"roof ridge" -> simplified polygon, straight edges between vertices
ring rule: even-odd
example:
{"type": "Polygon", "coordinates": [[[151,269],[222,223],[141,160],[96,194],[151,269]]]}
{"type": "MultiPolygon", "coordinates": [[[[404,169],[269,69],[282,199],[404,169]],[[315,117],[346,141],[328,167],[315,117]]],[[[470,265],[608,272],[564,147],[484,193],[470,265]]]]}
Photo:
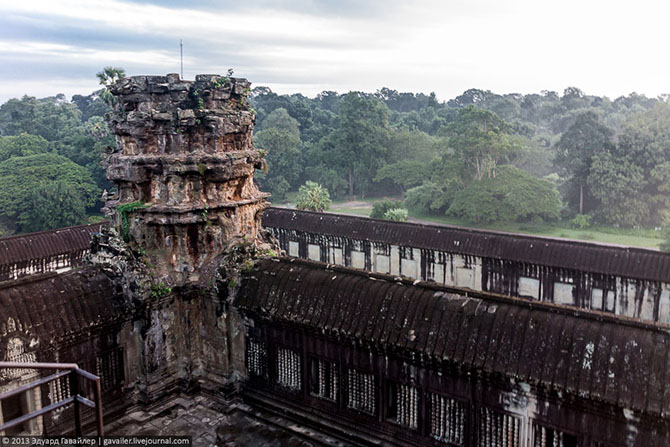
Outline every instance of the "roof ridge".
{"type": "Polygon", "coordinates": [[[328,270],[361,277],[367,277],[372,280],[382,280],[414,287],[418,287],[460,295],[467,298],[473,298],[521,306],[531,309],[536,309],[552,313],[556,313],[601,322],[605,321],[621,325],[659,331],[670,335],[670,324],[648,321],[622,315],[613,314],[606,312],[547,302],[531,300],[492,292],[480,291],[442,284],[435,282],[419,280],[382,273],[374,272],[333,264],[329,264],[300,258],[286,257],[271,258],[272,261],[290,264],[301,264],[314,269],[328,270]]]}
{"type": "Polygon", "coordinates": [[[109,224],[109,221],[105,220],[97,223],[91,223],[59,228],[35,232],[27,233],[16,234],[8,236],[0,237],[0,243],[5,241],[24,238],[41,235],[50,234],[54,234],[60,231],[71,230],[88,227],[103,226],[109,224]]]}
{"type": "Polygon", "coordinates": [[[533,240],[558,242],[572,245],[591,246],[601,248],[610,248],[622,250],[630,250],[662,255],[670,257],[670,252],[665,252],[652,248],[633,246],[613,243],[590,241],[550,236],[536,235],[500,230],[494,230],[468,227],[451,224],[416,222],[407,221],[403,222],[392,221],[364,216],[327,212],[317,212],[306,210],[301,210],[272,206],[267,209],[271,211],[304,213],[319,216],[323,216],[356,220],[370,221],[388,225],[433,228],[443,228],[457,231],[496,235],[497,236],[520,238],[533,240]]]}

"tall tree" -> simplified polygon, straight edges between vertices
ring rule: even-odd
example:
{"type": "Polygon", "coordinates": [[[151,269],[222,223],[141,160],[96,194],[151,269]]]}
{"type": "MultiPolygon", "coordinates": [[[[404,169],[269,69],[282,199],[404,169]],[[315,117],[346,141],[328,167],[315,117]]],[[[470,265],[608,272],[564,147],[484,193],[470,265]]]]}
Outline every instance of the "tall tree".
{"type": "Polygon", "coordinates": [[[70,182],[58,180],[56,181],[42,183],[27,191],[26,199],[18,216],[17,223],[22,232],[33,232],[66,227],[86,222],[86,203],[77,187],[70,182]]]}
{"type": "MultiPolygon", "coordinates": [[[[30,230],[45,229],[30,224],[39,215],[51,213],[60,206],[76,210],[94,207],[100,192],[85,168],[76,164],[64,157],[53,153],[22,157],[13,157],[0,163],[0,221],[9,223],[14,231],[21,232],[30,230]],[[63,192],[68,201],[62,201],[51,192],[46,198],[59,203],[46,206],[41,198],[49,189],[63,192]]],[[[80,222],[81,213],[77,212],[73,213],[63,210],[63,214],[71,217],[52,220],[46,215],[39,218],[39,222],[66,222],[69,226],[80,222]]]]}
{"type": "Polygon", "coordinates": [[[425,175],[428,169],[427,162],[422,162],[415,160],[403,160],[398,162],[386,165],[382,167],[378,170],[374,180],[378,182],[385,180],[389,180],[399,188],[401,195],[409,188],[421,185],[425,180],[425,175]]]}
{"type": "Polygon", "coordinates": [[[643,112],[632,114],[623,126],[623,132],[620,137],[617,151],[620,157],[625,157],[633,164],[639,166],[642,171],[642,177],[647,181],[643,191],[648,207],[649,212],[645,219],[647,224],[657,226],[663,224],[666,211],[670,210],[670,104],[660,103],[653,108],[643,112]]]}
{"type": "Polygon", "coordinates": [[[10,99],[0,107],[0,134],[5,136],[10,135],[17,135],[21,133],[27,133],[40,136],[49,141],[55,141],[61,138],[81,123],[81,113],[77,107],[66,100],[63,95],[39,99],[25,95],[22,99],[10,99]]]}
{"type": "Polygon", "coordinates": [[[267,153],[268,173],[259,173],[258,178],[261,185],[273,194],[274,198],[280,199],[284,198],[287,191],[291,188],[296,186],[302,170],[302,161],[299,147],[301,143],[298,122],[289,115],[286,109],[280,108],[273,111],[264,121],[263,130],[255,134],[255,145],[267,153]]]}
{"type": "Polygon", "coordinates": [[[94,116],[81,125],[70,130],[69,134],[52,144],[58,153],[65,156],[74,162],[82,166],[86,167],[93,177],[97,185],[103,189],[108,189],[112,186],[107,180],[105,171],[100,164],[101,160],[101,156],[107,146],[115,146],[115,140],[114,136],[110,134],[108,126],[104,119],[98,116],[94,116]]]}
{"type": "Polygon", "coordinates": [[[48,152],[49,148],[49,144],[47,140],[37,135],[32,135],[25,132],[15,136],[0,136],[0,161],[6,160],[12,157],[18,157],[38,154],[48,152]]]}
{"type": "Polygon", "coordinates": [[[643,225],[649,216],[649,204],[648,195],[642,192],[646,184],[642,168],[634,163],[627,157],[618,157],[609,152],[601,152],[593,157],[592,163],[587,181],[590,190],[594,197],[601,203],[596,212],[600,220],[608,224],[614,224],[624,226],[630,226],[643,225]]]}
{"type": "Polygon", "coordinates": [[[443,135],[448,136],[448,145],[455,151],[455,155],[460,158],[471,172],[473,178],[481,181],[484,177],[495,178],[498,164],[510,161],[520,148],[519,142],[510,133],[512,128],[494,113],[486,110],[478,109],[472,106],[461,109],[456,120],[443,129],[443,135]]]}
{"type": "Polygon", "coordinates": [[[465,218],[472,222],[518,221],[541,220],[545,219],[552,220],[559,217],[560,201],[557,192],[549,182],[535,178],[524,172],[511,166],[501,166],[499,174],[494,178],[486,178],[474,181],[461,190],[457,192],[447,213],[465,218]]]}
{"type": "Polygon", "coordinates": [[[104,117],[105,114],[110,111],[109,105],[101,99],[100,95],[104,93],[104,89],[100,89],[86,96],[80,95],[72,95],[72,103],[76,105],[82,114],[82,121],[86,121],[94,116],[104,117]]]}
{"type": "Polygon", "coordinates": [[[578,208],[579,214],[584,214],[584,204],[588,178],[594,156],[599,153],[612,150],[614,132],[600,121],[599,117],[592,110],[580,114],[576,117],[574,122],[561,137],[556,146],[556,152],[555,163],[564,170],[565,174],[577,188],[579,192],[578,208]]]}
{"type": "Polygon", "coordinates": [[[386,149],[386,140],[388,136],[388,109],[377,98],[367,98],[357,92],[351,92],[344,96],[340,103],[335,152],[331,152],[328,157],[335,165],[339,166],[346,172],[349,194],[353,196],[357,192],[364,194],[367,186],[377,170],[381,165],[386,149]]]}

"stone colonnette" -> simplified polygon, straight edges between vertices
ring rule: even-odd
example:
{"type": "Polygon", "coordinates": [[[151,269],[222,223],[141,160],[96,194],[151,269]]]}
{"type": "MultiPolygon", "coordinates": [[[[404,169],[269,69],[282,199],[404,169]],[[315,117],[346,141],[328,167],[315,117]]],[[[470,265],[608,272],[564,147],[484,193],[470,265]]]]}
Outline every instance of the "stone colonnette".
{"type": "Polygon", "coordinates": [[[244,79],[210,75],[197,75],[195,81],[182,81],[176,73],[165,76],[135,76],[119,80],[110,89],[118,102],[109,119],[111,129],[116,135],[117,147],[106,159],[108,179],[117,186],[117,194],[107,202],[107,208],[118,210],[113,216],[124,237],[146,251],[160,276],[168,278],[172,285],[198,280],[200,268],[214,260],[236,236],[255,242],[261,227],[261,213],[268,205],[267,194],[259,191],[253,181],[254,170],[265,165],[262,154],[254,148],[252,138],[255,115],[247,101],[250,83],[244,79]]]}

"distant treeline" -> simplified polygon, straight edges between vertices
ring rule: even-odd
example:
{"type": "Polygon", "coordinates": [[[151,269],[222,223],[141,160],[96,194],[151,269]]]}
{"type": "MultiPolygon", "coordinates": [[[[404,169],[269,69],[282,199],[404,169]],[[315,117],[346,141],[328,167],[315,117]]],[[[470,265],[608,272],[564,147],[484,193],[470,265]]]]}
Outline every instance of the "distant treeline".
{"type": "Polygon", "coordinates": [[[102,190],[110,188],[100,162],[105,146],[115,145],[115,139],[110,134],[104,115],[110,108],[100,97],[101,90],[86,96],[76,95],[70,100],[61,95],[39,99],[27,96],[17,99],[10,99],[0,107],[0,235],[43,230],[84,223],[93,214],[98,213],[102,205],[100,198],[102,190]]]}
{"type": "MultiPolygon", "coordinates": [[[[263,86],[252,90],[251,101],[257,115],[255,145],[266,153],[270,171],[257,173],[258,180],[277,202],[309,180],[323,184],[333,197],[402,196],[410,211],[428,214],[450,214],[477,222],[573,219],[625,226],[660,226],[670,205],[670,109],[667,96],[654,99],[634,94],[613,100],[585,94],[576,88],[530,95],[500,94],[473,89],[447,102],[439,102],[434,95],[403,93],[384,88],[374,93],[348,93],[324,92],[312,99],[299,94],[279,96],[263,86]]],[[[85,96],[12,99],[0,106],[0,235],[40,230],[82,223],[100,211],[102,190],[111,188],[99,163],[104,147],[116,144],[103,118],[108,109],[104,89],[85,96]]]]}
{"type": "Polygon", "coordinates": [[[256,146],[266,149],[270,171],[258,180],[278,200],[307,180],[319,182],[336,198],[359,196],[402,195],[406,206],[418,213],[455,215],[476,222],[576,219],[581,224],[591,221],[614,226],[660,226],[670,205],[670,109],[667,96],[651,98],[635,94],[615,99],[588,95],[573,86],[561,93],[546,90],[538,94],[498,94],[474,88],[447,102],[439,102],[434,95],[403,93],[384,88],[374,93],[351,92],[343,95],[326,91],[312,99],[301,95],[278,95],[261,86],[252,91],[252,102],[257,112],[256,146]]]}

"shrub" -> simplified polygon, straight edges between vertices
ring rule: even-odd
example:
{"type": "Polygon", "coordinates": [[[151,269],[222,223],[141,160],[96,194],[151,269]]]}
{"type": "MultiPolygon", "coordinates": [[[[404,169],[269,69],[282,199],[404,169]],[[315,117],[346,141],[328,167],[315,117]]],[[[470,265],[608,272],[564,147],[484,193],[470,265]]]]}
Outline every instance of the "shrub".
{"type": "Polygon", "coordinates": [[[496,177],[473,181],[464,188],[456,192],[453,202],[447,211],[448,214],[464,218],[472,222],[525,222],[537,220],[536,216],[545,220],[553,220],[559,217],[560,201],[557,192],[549,182],[534,177],[512,166],[500,166],[496,177]]]}
{"type": "Polygon", "coordinates": [[[571,224],[572,227],[581,230],[583,230],[591,227],[591,216],[582,214],[578,214],[572,219],[571,224]]]}
{"type": "Polygon", "coordinates": [[[331,203],[328,190],[316,182],[308,181],[299,188],[296,204],[297,208],[301,210],[307,210],[319,212],[322,212],[328,209],[331,203]]]}
{"type": "Polygon", "coordinates": [[[391,208],[384,214],[383,219],[387,220],[396,221],[406,221],[408,218],[408,210],[404,208],[391,208]]]}
{"type": "Polygon", "coordinates": [[[381,201],[374,202],[372,211],[370,215],[371,218],[384,219],[387,212],[392,209],[396,209],[403,208],[401,201],[392,201],[388,199],[385,199],[381,201]]]}

